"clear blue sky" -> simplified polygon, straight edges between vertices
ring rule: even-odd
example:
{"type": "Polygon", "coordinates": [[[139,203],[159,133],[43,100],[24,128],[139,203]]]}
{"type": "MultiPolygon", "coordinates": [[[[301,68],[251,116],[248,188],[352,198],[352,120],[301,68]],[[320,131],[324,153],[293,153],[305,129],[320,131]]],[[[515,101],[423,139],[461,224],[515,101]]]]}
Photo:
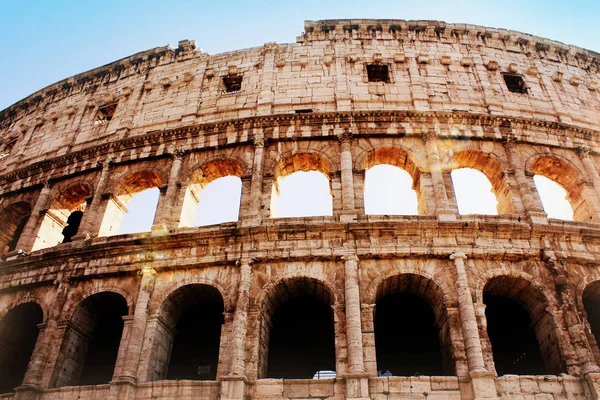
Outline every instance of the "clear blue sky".
{"type": "Polygon", "coordinates": [[[3,51],[0,66],[0,110],[36,91],[59,80],[147,49],[168,44],[175,46],[181,39],[194,39],[203,50],[212,54],[275,42],[281,43],[294,42],[296,37],[302,33],[304,20],[354,18],[431,19],[467,23],[518,30],[594,50],[600,51],[600,25],[597,20],[600,15],[600,0],[565,1],[549,0],[443,1],[433,0],[405,1],[401,0],[389,1],[209,1],[105,0],[101,2],[54,0],[4,1],[0,15],[0,47],[3,51]]]}

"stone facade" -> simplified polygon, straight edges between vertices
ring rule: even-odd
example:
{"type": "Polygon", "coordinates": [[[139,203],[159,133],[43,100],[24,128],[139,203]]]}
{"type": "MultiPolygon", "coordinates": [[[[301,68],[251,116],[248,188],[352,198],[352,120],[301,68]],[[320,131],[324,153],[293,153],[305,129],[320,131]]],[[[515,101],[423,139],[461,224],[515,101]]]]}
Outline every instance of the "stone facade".
{"type": "Polygon", "coordinates": [[[340,20],[309,22],[295,44],[275,44],[211,56],[198,50],[192,41],[181,41],[177,49],[155,48],[51,85],[0,112],[0,247],[0,374],[14,373],[15,390],[0,397],[4,399],[324,399],[600,399],[600,352],[591,313],[600,308],[600,172],[600,54],[513,31],[431,21],[340,20]],[[336,376],[325,379],[269,379],[270,335],[277,309],[301,294],[331,308],[336,376]],[[444,375],[381,376],[377,363],[376,322],[379,300],[398,292],[422,298],[431,309],[443,359],[444,375]],[[546,372],[538,375],[498,374],[488,328],[487,296],[507,298],[527,312],[546,372]],[[190,306],[219,321],[214,377],[207,380],[170,378],[179,321],[190,306]],[[297,171],[319,170],[330,179],[333,217],[271,218],[271,194],[279,179],[297,171]],[[365,170],[380,163],[403,168],[412,176],[419,203],[419,216],[365,216],[363,195],[365,170]],[[191,215],[200,191],[211,181],[231,174],[242,179],[239,221],[207,227],[191,227],[191,215]],[[478,169],[488,177],[498,202],[498,216],[458,215],[449,171],[464,167],[478,169]],[[84,377],[97,327],[108,322],[120,327],[111,374],[102,384],[87,384],[84,377]],[[133,194],[155,186],[161,190],[152,232],[114,236],[133,194]],[[574,211],[574,222],[547,218],[532,178],[537,173],[562,184],[574,211]],[[35,327],[22,375],[6,354],[35,327]],[[84,211],[79,228],[70,243],[63,243],[63,229],[75,211],[84,211]]]}

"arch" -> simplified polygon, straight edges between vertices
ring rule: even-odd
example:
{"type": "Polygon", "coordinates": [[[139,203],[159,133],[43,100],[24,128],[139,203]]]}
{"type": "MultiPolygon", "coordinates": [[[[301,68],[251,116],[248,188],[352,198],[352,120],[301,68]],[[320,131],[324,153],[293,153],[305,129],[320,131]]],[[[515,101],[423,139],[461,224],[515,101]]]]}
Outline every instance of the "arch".
{"type": "Polygon", "coordinates": [[[77,305],[67,324],[54,373],[51,382],[52,387],[88,385],[94,385],[108,383],[113,377],[124,325],[122,318],[128,314],[128,307],[126,298],[117,292],[111,291],[101,291],[85,298],[77,305]]]}
{"type": "MultiPolygon", "coordinates": [[[[137,194],[148,189],[157,188],[161,187],[165,181],[163,177],[155,170],[140,170],[121,177],[116,185],[108,202],[100,228],[99,236],[108,236],[118,234],[125,214],[129,211],[126,206],[132,199],[137,194]]],[[[151,210],[152,206],[148,204],[148,214],[157,209],[151,210]]]]}
{"type": "Polygon", "coordinates": [[[48,209],[43,218],[32,250],[37,250],[54,246],[61,243],[70,242],[72,237],[77,233],[82,214],[86,207],[86,203],[92,195],[92,189],[90,185],[85,183],[79,183],[73,184],[60,191],[48,209]]]}
{"type": "Polygon", "coordinates": [[[260,330],[258,368],[258,377],[294,378],[311,379],[318,370],[335,370],[335,337],[331,307],[334,303],[334,294],[322,280],[305,277],[294,277],[281,279],[263,290],[265,294],[260,304],[260,330]],[[289,345],[290,340],[295,346],[289,345]]]}
{"type": "Polygon", "coordinates": [[[173,379],[216,380],[219,362],[221,335],[221,327],[223,323],[224,301],[220,291],[215,287],[207,284],[193,283],[180,286],[171,292],[159,306],[158,313],[160,323],[156,323],[154,345],[151,351],[151,360],[153,360],[153,370],[150,374],[150,380],[173,379]]]}
{"type": "Polygon", "coordinates": [[[600,217],[596,213],[592,197],[587,188],[588,183],[584,178],[586,175],[569,160],[554,154],[546,153],[533,155],[526,161],[526,170],[531,173],[541,175],[557,183],[565,189],[567,193],[567,198],[573,210],[573,219],[577,221],[600,221],[600,217]]]}
{"type": "Polygon", "coordinates": [[[580,300],[582,309],[586,318],[589,329],[589,332],[586,332],[592,350],[597,363],[600,359],[600,349],[598,345],[600,342],[600,280],[595,280],[585,285],[586,286],[582,291],[580,300]]]}
{"type": "MultiPolygon", "coordinates": [[[[328,183],[328,194],[321,193],[322,201],[326,201],[332,205],[330,172],[331,174],[331,165],[324,157],[317,153],[313,152],[306,152],[304,153],[296,153],[283,158],[278,162],[274,170],[273,176],[274,178],[271,196],[271,217],[279,217],[278,208],[279,199],[282,194],[281,189],[282,181],[294,174],[299,173],[318,172],[324,175],[328,183]]],[[[297,193],[301,198],[294,197],[295,204],[296,206],[309,204],[312,199],[314,204],[315,192],[319,195],[319,191],[311,190],[310,197],[303,198],[305,191],[297,193]]],[[[295,216],[316,215],[307,210],[299,210],[298,214],[284,216],[295,216]]],[[[331,215],[333,209],[328,207],[328,211],[323,211],[323,215],[331,215]]],[[[313,181],[311,184],[318,183],[313,181]]]]}
{"type": "Polygon", "coordinates": [[[20,292],[16,299],[9,303],[4,307],[0,307],[0,320],[11,310],[23,304],[28,303],[33,303],[37,305],[41,308],[42,312],[42,323],[47,322],[48,314],[48,307],[46,303],[39,297],[27,292],[20,292]]]}
{"type": "Polygon", "coordinates": [[[374,322],[377,369],[382,372],[386,371],[395,375],[455,375],[456,367],[453,354],[450,328],[444,292],[433,280],[421,275],[410,273],[402,273],[387,277],[378,284],[375,296],[374,322]]]}
{"type": "Polygon", "coordinates": [[[0,255],[3,255],[11,251],[15,250],[19,239],[26,224],[30,216],[32,209],[31,205],[27,202],[23,201],[19,201],[6,206],[0,210],[0,223],[3,228],[0,231],[0,255]]]}
{"type": "MultiPolygon", "coordinates": [[[[197,209],[197,206],[200,202],[200,194],[208,185],[221,178],[231,176],[241,178],[244,174],[244,167],[238,160],[230,158],[215,158],[205,162],[193,170],[188,179],[188,184],[183,199],[182,212],[180,218],[179,227],[183,227],[194,226],[194,220],[197,209]]],[[[238,199],[238,215],[240,205],[238,199]]]]}
{"type": "Polygon", "coordinates": [[[19,304],[11,308],[7,312],[0,320],[0,372],[0,393],[6,393],[21,385],[26,372],[38,338],[39,330],[38,325],[43,323],[44,313],[42,308],[37,302],[27,301],[19,304]]]}
{"type": "Polygon", "coordinates": [[[362,158],[363,167],[365,171],[365,196],[367,192],[366,188],[368,183],[367,174],[370,169],[376,166],[383,165],[388,165],[399,168],[407,173],[411,177],[412,181],[410,189],[414,190],[416,195],[417,207],[420,215],[426,212],[426,203],[423,199],[425,195],[421,189],[420,184],[420,176],[421,172],[418,168],[410,155],[403,148],[397,147],[380,147],[366,153],[362,158]]]}
{"type": "Polygon", "coordinates": [[[550,303],[541,287],[523,276],[515,275],[496,275],[487,281],[482,292],[482,299],[486,307],[486,320],[497,372],[500,376],[507,373],[516,374],[558,374],[565,371],[565,367],[562,361],[554,319],[548,310],[550,303]]]}
{"type": "Polygon", "coordinates": [[[498,202],[497,207],[498,214],[505,214],[514,213],[515,211],[511,190],[506,178],[504,169],[500,161],[493,155],[481,151],[473,150],[465,150],[453,154],[450,164],[452,170],[464,168],[474,169],[483,173],[492,185],[492,190],[498,202]]]}

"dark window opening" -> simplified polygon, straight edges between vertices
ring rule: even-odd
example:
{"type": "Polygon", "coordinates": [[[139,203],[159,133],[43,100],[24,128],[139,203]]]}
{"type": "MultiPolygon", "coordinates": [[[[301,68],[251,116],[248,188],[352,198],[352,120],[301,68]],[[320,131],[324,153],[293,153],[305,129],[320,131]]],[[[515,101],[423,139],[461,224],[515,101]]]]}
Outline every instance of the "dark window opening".
{"type": "Polygon", "coordinates": [[[109,383],[112,380],[124,324],[122,317],[127,314],[127,306],[124,299],[121,296],[114,293],[100,293],[98,298],[92,299],[96,302],[89,309],[93,308],[96,319],[96,326],[92,331],[90,336],[89,343],[82,369],[81,377],[79,381],[79,385],[93,385],[109,383]]]}
{"type": "Polygon", "coordinates": [[[13,251],[15,250],[18,243],[18,241],[24,229],[27,222],[28,222],[29,216],[25,216],[27,217],[22,218],[18,224],[14,233],[11,240],[7,243],[7,250],[8,252],[13,251]]]}
{"type": "Polygon", "coordinates": [[[216,297],[206,299],[188,309],[179,319],[176,326],[177,333],[175,337],[166,379],[173,380],[181,379],[200,380],[216,380],[221,332],[223,322],[223,304],[221,299],[216,297]]]}
{"type": "Polygon", "coordinates": [[[520,93],[522,94],[527,92],[527,88],[525,82],[521,76],[517,75],[504,74],[503,77],[509,91],[515,93],[520,93]]]}
{"type": "Polygon", "coordinates": [[[115,113],[117,104],[115,102],[114,104],[106,105],[99,108],[97,113],[96,116],[95,125],[100,125],[108,123],[113,117],[115,113]]]}
{"type": "Polygon", "coordinates": [[[43,314],[41,308],[36,303],[26,303],[18,306],[9,311],[0,323],[0,393],[7,393],[12,391],[21,384],[25,374],[38,337],[39,330],[37,325],[43,323],[43,314]]]}
{"type": "Polygon", "coordinates": [[[81,221],[83,215],[83,211],[73,211],[67,219],[67,224],[61,233],[64,237],[62,243],[67,243],[71,242],[73,237],[77,234],[81,221]]]}
{"type": "Polygon", "coordinates": [[[312,113],[314,111],[311,109],[298,109],[296,110],[295,111],[296,115],[297,114],[312,113]]]}
{"type": "Polygon", "coordinates": [[[228,94],[231,93],[236,93],[240,91],[241,90],[242,76],[240,75],[232,75],[228,76],[224,76],[223,78],[223,82],[225,86],[225,90],[224,92],[228,94]]]}
{"type": "Polygon", "coordinates": [[[427,302],[418,296],[407,293],[396,293],[385,296],[377,302],[375,312],[375,338],[378,375],[383,376],[416,376],[423,375],[430,376],[451,375],[450,371],[445,371],[438,330],[435,325],[435,317],[433,311],[427,302]]]}
{"type": "Polygon", "coordinates": [[[499,376],[507,374],[526,375],[543,375],[548,373],[541,354],[539,344],[531,324],[530,314],[513,300],[500,296],[484,294],[484,302],[486,306],[486,312],[488,335],[491,342],[496,370],[499,376]]]}
{"type": "Polygon", "coordinates": [[[309,296],[298,296],[287,301],[278,308],[273,316],[269,344],[267,378],[312,379],[318,371],[335,371],[335,338],[332,313],[330,306],[319,300],[309,296]]]}
{"type": "Polygon", "coordinates": [[[591,332],[598,344],[600,344],[600,280],[592,283],[587,287],[585,289],[583,295],[583,301],[584,307],[591,330],[591,332]]]}
{"type": "Polygon", "coordinates": [[[384,64],[368,64],[367,67],[368,82],[380,82],[389,83],[389,76],[388,65],[384,64]]]}

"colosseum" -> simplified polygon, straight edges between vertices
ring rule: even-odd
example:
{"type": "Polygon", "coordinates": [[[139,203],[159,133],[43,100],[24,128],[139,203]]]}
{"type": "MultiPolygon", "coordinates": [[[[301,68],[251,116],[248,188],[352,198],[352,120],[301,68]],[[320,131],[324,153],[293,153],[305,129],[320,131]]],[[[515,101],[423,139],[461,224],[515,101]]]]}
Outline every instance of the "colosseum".
{"type": "Polygon", "coordinates": [[[0,399],[30,400],[123,399],[156,400],[195,399],[245,400],[312,399],[520,399],[600,399],[600,53],[509,30],[431,21],[377,20],[307,21],[295,44],[277,44],[213,55],[205,54],[190,40],[148,50],[55,83],[0,111],[0,399]],[[365,173],[383,163],[410,174],[418,211],[415,215],[373,215],[365,211],[365,173]],[[282,180],[297,172],[316,171],[328,180],[332,215],[281,218],[272,206],[282,180]],[[195,227],[194,216],[203,189],[217,179],[233,176],[241,183],[238,221],[195,227]],[[497,215],[459,213],[452,172],[464,168],[477,170],[489,180],[497,201],[497,215]],[[149,232],[119,234],[128,204],[137,193],[157,187],[157,208],[149,232]],[[572,221],[548,217],[533,178],[543,176],[564,187],[573,212],[572,221]]]}

